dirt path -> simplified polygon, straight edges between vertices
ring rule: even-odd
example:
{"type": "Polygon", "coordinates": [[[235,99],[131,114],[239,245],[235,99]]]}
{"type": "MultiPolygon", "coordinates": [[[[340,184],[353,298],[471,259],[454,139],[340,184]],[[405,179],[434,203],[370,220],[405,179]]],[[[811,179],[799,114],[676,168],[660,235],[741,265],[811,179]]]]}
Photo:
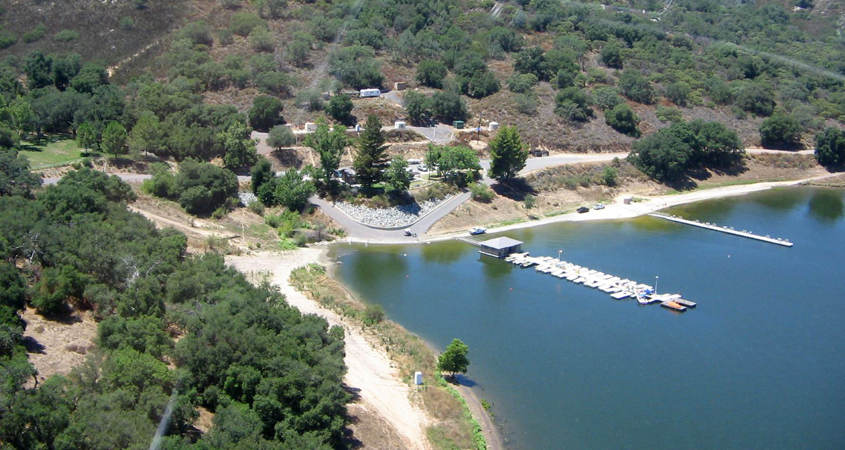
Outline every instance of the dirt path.
{"type": "Polygon", "coordinates": [[[205,237],[217,237],[226,238],[233,237],[230,234],[207,230],[190,226],[178,221],[164,217],[133,205],[128,205],[128,209],[144,216],[160,227],[171,226],[189,234],[198,235],[205,237]]]}
{"type": "Polygon", "coordinates": [[[260,254],[252,256],[227,256],[227,263],[243,272],[269,272],[272,283],[280,288],[290,304],[306,314],[315,314],[326,319],[330,325],[339,325],[345,330],[345,363],[349,369],[343,381],[360,396],[360,400],[368,410],[374,411],[394,428],[402,438],[402,448],[428,450],[430,446],[423,432],[431,420],[410,401],[410,387],[399,379],[397,371],[392,365],[387,355],[370,344],[360,330],[346,325],[337,314],[322,307],[289,285],[288,279],[292,270],[310,263],[325,262],[325,249],[306,248],[293,252],[260,254]]]}

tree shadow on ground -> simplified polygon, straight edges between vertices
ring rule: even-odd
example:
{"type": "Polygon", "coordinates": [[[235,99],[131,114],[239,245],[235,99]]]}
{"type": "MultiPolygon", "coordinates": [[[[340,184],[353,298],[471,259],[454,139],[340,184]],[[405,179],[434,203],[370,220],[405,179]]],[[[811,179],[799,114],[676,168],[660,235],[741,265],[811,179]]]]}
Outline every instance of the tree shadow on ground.
{"type": "Polygon", "coordinates": [[[25,349],[29,353],[45,354],[44,350],[46,347],[40,343],[34,338],[30,336],[26,336],[23,338],[23,342],[25,349]]]}
{"type": "Polygon", "coordinates": [[[806,146],[802,143],[778,143],[776,144],[771,143],[767,144],[762,144],[761,148],[769,150],[795,151],[805,150],[806,146]]]}
{"type": "Polygon", "coordinates": [[[276,149],[271,151],[270,155],[281,165],[285,167],[290,167],[298,169],[301,169],[303,165],[302,159],[298,156],[296,152],[289,149],[276,149]]]}
{"type": "Polygon", "coordinates": [[[536,195],[537,193],[531,185],[523,178],[517,178],[493,184],[491,187],[498,195],[517,201],[523,201],[527,195],[536,195]]]}

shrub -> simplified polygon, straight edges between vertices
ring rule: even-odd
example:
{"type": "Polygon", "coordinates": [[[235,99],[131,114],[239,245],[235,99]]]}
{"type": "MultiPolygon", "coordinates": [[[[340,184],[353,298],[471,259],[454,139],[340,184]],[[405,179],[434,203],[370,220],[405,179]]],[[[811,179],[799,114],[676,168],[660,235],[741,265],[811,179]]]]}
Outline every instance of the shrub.
{"type": "Polygon", "coordinates": [[[0,31],[0,49],[5,49],[9,47],[17,42],[17,37],[15,34],[4,31],[0,31]]]}
{"type": "Polygon", "coordinates": [[[213,41],[209,27],[204,22],[200,21],[190,23],[181,29],[178,35],[180,39],[187,39],[195,45],[204,45],[210,47],[213,45],[213,41]]]}
{"type": "Polygon", "coordinates": [[[537,113],[538,103],[536,95],[530,93],[526,93],[518,94],[514,96],[514,100],[516,107],[517,111],[523,114],[528,115],[534,115],[537,113]]]}
{"type": "Polygon", "coordinates": [[[132,18],[130,17],[122,17],[119,23],[120,27],[124,30],[130,30],[134,28],[134,22],[132,18]]]}
{"type": "Polygon", "coordinates": [[[274,38],[266,28],[261,27],[257,27],[250,32],[248,37],[250,45],[254,51],[261,52],[273,52],[275,48],[274,38]]]}
{"type": "Polygon", "coordinates": [[[531,209],[535,207],[536,205],[536,198],[531,194],[527,194],[529,195],[526,195],[523,202],[526,209],[531,209]]]}
{"type": "Polygon", "coordinates": [[[513,92],[518,93],[524,93],[530,91],[532,87],[536,85],[539,82],[535,74],[515,74],[507,79],[508,88],[513,92]]]}
{"type": "Polygon", "coordinates": [[[647,79],[646,80],[638,70],[625,69],[619,79],[619,86],[623,95],[636,102],[646,104],[651,104],[655,102],[655,93],[653,88],[647,79]]]}
{"type": "Polygon", "coordinates": [[[469,185],[469,189],[471,193],[472,199],[481,202],[488,203],[492,201],[495,196],[495,192],[491,189],[487,185],[479,183],[473,183],[469,185]]]}
{"type": "Polygon", "coordinates": [[[79,38],[79,32],[72,30],[62,30],[57,33],[53,36],[54,41],[61,42],[69,42],[75,40],[79,38]]]}
{"type": "Polygon", "coordinates": [[[377,324],[383,321],[386,315],[384,309],[379,305],[367,305],[363,313],[363,321],[365,325],[370,326],[377,324]]]}
{"type": "Polygon", "coordinates": [[[747,85],[741,89],[737,95],[735,104],[743,110],[762,116],[770,116],[774,110],[775,104],[773,89],[772,88],[755,83],[747,85]]]}
{"type": "Polygon", "coordinates": [[[815,140],[816,145],[815,156],[819,164],[826,166],[837,166],[845,164],[845,132],[833,127],[829,127],[822,132],[816,135],[815,140]]]}
{"type": "Polygon", "coordinates": [[[439,89],[443,87],[443,80],[445,79],[447,72],[447,68],[441,61],[431,60],[423,60],[418,64],[416,72],[416,81],[421,85],[439,89]]]}
{"type": "Polygon", "coordinates": [[[622,103],[623,103],[623,99],[619,96],[616,88],[610,87],[601,87],[592,91],[592,96],[596,105],[598,106],[603,110],[609,110],[622,103]]]}
{"type": "Polygon", "coordinates": [[[37,41],[43,38],[47,30],[45,24],[38,24],[35,28],[28,32],[22,35],[22,40],[26,43],[32,43],[37,41]]]}
{"type": "Polygon", "coordinates": [[[278,125],[274,127],[270,130],[269,135],[266,142],[268,146],[278,149],[293,146],[296,142],[296,137],[293,133],[290,127],[278,125]]]}
{"type": "Polygon", "coordinates": [[[665,107],[661,105],[657,107],[656,116],[660,121],[665,122],[678,122],[683,120],[683,116],[681,111],[676,108],[665,107]]]}
{"type": "Polygon", "coordinates": [[[256,27],[267,27],[267,22],[254,13],[246,12],[238,12],[233,15],[230,20],[229,29],[235,34],[245,37],[249,35],[256,27]]]}
{"type": "Polygon", "coordinates": [[[605,113],[605,117],[606,123],[617,131],[624,134],[635,137],[638,137],[640,133],[637,127],[639,122],[639,118],[628,104],[624,103],[618,105],[611,110],[605,113]]]}
{"type": "Polygon", "coordinates": [[[350,96],[346,94],[338,94],[331,97],[329,101],[325,106],[326,113],[338,122],[346,123],[351,117],[351,112],[354,106],[350,96]]]}
{"type": "Polygon", "coordinates": [[[555,112],[570,121],[585,121],[594,114],[590,108],[591,100],[589,96],[582,90],[575,87],[570,87],[559,91],[555,99],[556,105],[555,112]]]}

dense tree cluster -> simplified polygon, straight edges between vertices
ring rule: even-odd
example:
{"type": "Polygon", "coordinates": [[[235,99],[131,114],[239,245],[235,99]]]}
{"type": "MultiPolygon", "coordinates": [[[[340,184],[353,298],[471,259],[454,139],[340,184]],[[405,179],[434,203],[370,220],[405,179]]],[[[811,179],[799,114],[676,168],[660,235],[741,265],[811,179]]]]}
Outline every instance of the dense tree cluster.
{"type": "Polygon", "coordinates": [[[744,149],[736,133],[717,122],[706,122],[699,119],[690,122],[676,121],[670,126],[643,138],[636,142],[628,160],[651,177],[661,181],[676,181],[681,179],[689,169],[700,167],[727,167],[740,163],[744,154],[744,149]]]}
{"type": "Polygon", "coordinates": [[[460,184],[464,184],[475,179],[478,172],[481,170],[480,161],[475,151],[468,147],[459,145],[455,146],[437,146],[430,144],[426,154],[425,162],[430,167],[434,168],[446,181],[460,184]]]}
{"type": "Polygon", "coordinates": [[[238,187],[237,177],[230,171],[210,164],[193,160],[186,160],[180,164],[178,173],[174,175],[166,165],[160,164],[153,168],[154,175],[151,180],[145,181],[142,187],[146,191],[157,196],[177,200],[190,214],[201,215],[208,214],[216,210],[225,208],[227,204],[235,201],[238,187]]]}
{"type": "MultiPolygon", "coordinates": [[[[0,363],[3,368],[0,389],[0,441],[13,448],[100,449],[148,447],[167,408],[171,410],[169,425],[165,427],[164,448],[335,448],[340,447],[348,395],[343,388],[343,332],[314,315],[304,316],[286,304],[282,295],[267,287],[253,287],[239,272],[225,266],[221,255],[186,256],[186,237],[171,229],[160,230],[138,214],[130,212],[123,202],[134,199],[131,189],[117,178],[84,169],[67,174],[58,184],[33,192],[24,188],[0,194],[0,363]],[[32,388],[24,385],[35,376],[22,342],[23,323],[18,313],[27,302],[46,314],[64,315],[67,305],[92,309],[101,321],[98,328],[98,348],[89,352],[86,362],[67,377],[54,376],[32,388]],[[212,431],[201,437],[189,431],[199,405],[216,413],[212,431]],[[168,330],[177,328],[186,333],[177,344],[168,330]]],[[[27,179],[24,173],[4,172],[5,179],[27,179]]]]}

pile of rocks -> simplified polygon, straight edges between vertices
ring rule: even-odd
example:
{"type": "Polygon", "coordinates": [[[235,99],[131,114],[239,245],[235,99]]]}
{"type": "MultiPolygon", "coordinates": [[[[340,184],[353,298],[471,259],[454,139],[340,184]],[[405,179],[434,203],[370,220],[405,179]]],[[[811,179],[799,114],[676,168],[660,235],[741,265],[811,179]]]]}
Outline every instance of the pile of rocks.
{"type": "Polygon", "coordinates": [[[384,228],[392,228],[408,226],[415,222],[421,217],[434,209],[449,197],[442,199],[429,200],[422,203],[415,203],[411,204],[378,209],[342,202],[336,202],[334,206],[355,220],[366,225],[384,228]]]}
{"type": "Polygon", "coordinates": [[[238,195],[240,203],[244,205],[244,206],[248,206],[251,203],[258,200],[254,193],[248,192],[239,192],[238,195]]]}

